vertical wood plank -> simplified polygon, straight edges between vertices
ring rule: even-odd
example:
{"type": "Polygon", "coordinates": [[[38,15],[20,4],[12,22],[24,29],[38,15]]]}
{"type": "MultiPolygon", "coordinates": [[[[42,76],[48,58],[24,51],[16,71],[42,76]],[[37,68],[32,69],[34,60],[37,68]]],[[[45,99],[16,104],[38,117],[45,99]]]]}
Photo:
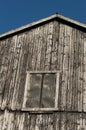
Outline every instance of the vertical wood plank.
{"type": "Polygon", "coordinates": [[[56,86],[55,99],[55,108],[59,109],[59,107],[58,105],[60,104],[58,104],[59,100],[58,102],[59,98],[59,89],[60,85],[59,87],[60,83],[59,81],[60,79],[60,73],[59,71],[56,75],[56,86]]]}
{"type": "Polygon", "coordinates": [[[86,86],[85,88],[86,84],[86,35],[85,33],[84,44],[84,77],[83,90],[83,111],[85,111],[86,113],[86,86]]]}

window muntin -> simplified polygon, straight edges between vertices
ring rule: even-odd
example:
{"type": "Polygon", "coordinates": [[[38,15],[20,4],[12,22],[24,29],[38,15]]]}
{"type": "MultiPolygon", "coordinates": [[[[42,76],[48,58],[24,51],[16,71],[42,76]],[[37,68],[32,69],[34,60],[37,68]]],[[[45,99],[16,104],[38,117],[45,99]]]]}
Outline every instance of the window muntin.
{"type": "Polygon", "coordinates": [[[57,107],[58,93],[59,83],[58,85],[59,79],[59,73],[55,72],[51,72],[50,71],[46,72],[27,72],[26,82],[25,89],[24,100],[23,104],[23,108],[55,108],[57,107]]]}

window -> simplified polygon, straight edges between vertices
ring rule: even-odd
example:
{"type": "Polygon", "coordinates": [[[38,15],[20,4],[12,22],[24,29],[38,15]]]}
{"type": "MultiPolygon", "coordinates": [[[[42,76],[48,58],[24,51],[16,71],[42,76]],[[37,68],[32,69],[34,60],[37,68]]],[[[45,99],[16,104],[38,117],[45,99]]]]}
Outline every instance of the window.
{"type": "Polygon", "coordinates": [[[55,108],[57,107],[58,97],[59,80],[59,73],[55,72],[49,72],[51,71],[45,72],[30,72],[28,71],[27,73],[26,82],[24,95],[24,99],[23,108],[55,108]]]}

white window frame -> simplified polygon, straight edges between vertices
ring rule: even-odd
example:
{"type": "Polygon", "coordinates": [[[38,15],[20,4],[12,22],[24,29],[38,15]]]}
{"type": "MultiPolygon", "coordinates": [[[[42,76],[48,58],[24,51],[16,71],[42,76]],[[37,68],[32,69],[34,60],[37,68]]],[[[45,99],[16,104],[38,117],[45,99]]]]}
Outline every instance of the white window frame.
{"type": "Polygon", "coordinates": [[[59,89],[59,85],[60,71],[27,71],[26,74],[26,80],[25,87],[24,96],[22,110],[25,111],[31,111],[34,112],[34,111],[38,112],[36,111],[40,112],[44,111],[44,112],[48,111],[46,112],[51,111],[57,111],[58,109],[58,101],[59,89]],[[36,107],[32,108],[26,107],[27,95],[29,93],[27,93],[30,89],[30,75],[33,74],[44,74],[42,73],[47,74],[56,74],[56,83],[55,96],[55,106],[51,108],[34,108],[36,107]]]}

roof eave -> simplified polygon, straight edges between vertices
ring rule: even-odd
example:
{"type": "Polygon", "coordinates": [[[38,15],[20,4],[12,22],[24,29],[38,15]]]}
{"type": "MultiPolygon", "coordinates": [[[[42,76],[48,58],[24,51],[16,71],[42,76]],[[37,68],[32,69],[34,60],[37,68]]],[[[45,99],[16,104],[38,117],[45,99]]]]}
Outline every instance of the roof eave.
{"type": "Polygon", "coordinates": [[[52,15],[46,18],[44,18],[35,22],[33,22],[24,26],[20,27],[16,29],[12,30],[0,35],[0,39],[4,38],[5,37],[9,37],[7,36],[13,35],[17,33],[30,28],[33,27],[37,26],[48,21],[55,19],[60,19],[64,21],[67,21],[69,23],[80,27],[86,29],[86,25],[71,19],[63,16],[59,14],[55,14],[53,15],[52,15]]]}

